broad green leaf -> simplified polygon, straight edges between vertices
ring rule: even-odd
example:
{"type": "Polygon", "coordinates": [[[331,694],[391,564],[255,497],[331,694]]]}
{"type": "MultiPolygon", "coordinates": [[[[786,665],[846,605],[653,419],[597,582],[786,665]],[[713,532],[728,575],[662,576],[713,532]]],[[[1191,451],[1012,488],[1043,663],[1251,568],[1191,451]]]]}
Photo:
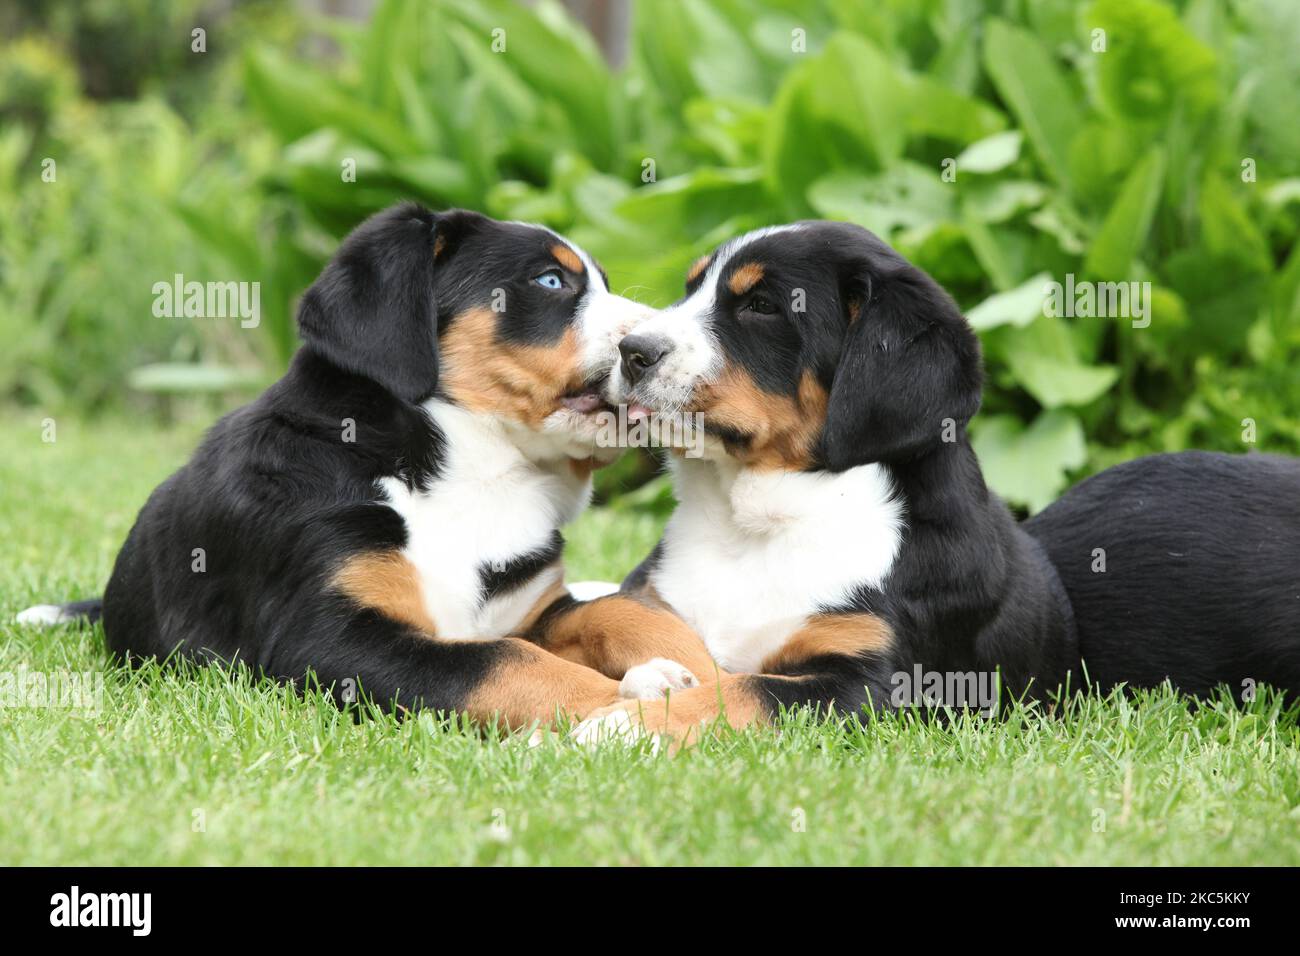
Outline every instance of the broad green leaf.
{"type": "Polygon", "coordinates": [[[788,74],[775,99],[764,159],[767,183],[788,217],[798,217],[810,211],[805,195],[812,182],[837,169],[886,169],[902,156],[908,119],[903,76],[897,67],[879,50],[863,38],[848,34],[835,34],[819,55],[812,56],[788,74]]]}
{"type": "Polygon", "coordinates": [[[959,154],[956,160],[958,175],[965,172],[985,174],[1000,171],[1016,161],[1019,157],[1023,135],[1018,129],[995,134],[973,143],[959,154]]]}
{"type": "Polygon", "coordinates": [[[907,131],[914,136],[929,136],[957,143],[963,143],[981,140],[1005,128],[1007,121],[1003,113],[981,99],[952,89],[924,74],[904,73],[904,95],[906,99],[907,131]]]}
{"type": "Polygon", "coordinates": [[[1026,210],[1035,208],[1042,204],[1049,194],[1047,187],[1040,183],[1027,180],[977,180],[967,182],[961,186],[963,212],[970,218],[987,224],[1003,222],[1026,210]]]}
{"type": "Polygon", "coordinates": [[[1146,238],[1160,198],[1165,162],[1164,152],[1158,147],[1152,149],[1130,174],[1092,243],[1085,264],[1085,271],[1090,275],[1101,279],[1120,280],[1128,278],[1133,261],[1146,238]]]}
{"type": "Polygon", "coordinates": [[[481,50],[499,59],[531,97],[557,105],[547,116],[566,124],[597,168],[608,169],[615,160],[615,144],[625,124],[625,112],[617,107],[620,92],[593,38],[556,2],[545,0],[534,7],[503,0],[481,0],[475,3],[440,3],[438,9],[447,17],[465,25],[481,50]],[[504,52],[494,53],[491,45],[496,36],[505,42],[504,52]]]}
{"type": "Polygon", "coordinates": [[[1072,412],[1056,409],[1042,412],[1027,429],[1019,419],[1011,415],[979,416],[974,423],[972,444],[981,463],[985,479],[995,492],[1013,503],[1026,506],[1032,514],[1049,505],[1067,485],[1068,472],[1083,466],[1087,458],[1087,449],[1081,422],[1072,412]]]}
{"type": "Polygon", "coordinates": [[[845,172],[833,173],[815,182],[809,190],[809,200],[814,210],[822,217],[854,222],[887,239],[898,229],[925,229],[953,219],[953,189],[942,182],[933,170],[913,163],[903,162],[875,176],[845,172]]]}
{"type": "Polygon", "coordinates": [[[1181,102],[1194,114],[1204,113],[1214,105],[1218,95],[1215,54],[1182,24],[1174,7],[1156,0],[1098,0],[1088,14],[1089,25],[1106,31],[1107,49],[1096,57],[1098,88],[1107,105],[1115,112],[1143,120],[1165,117],[1181,102]]]}
{"type": "Polygon", "coordinates": [[[638,188],[617,205],[616,214],[628,223],[657,235],[695,237],[732,217],[746,213],[763,204],[761,173],[758,169],[720,170],[706,168],[638,188]]]}
{"type": "Polygon", "coordinates": [[[410,153],[418,150],[418,141],[406,131],[400,123],[347,92],[333,79],[300,63],[291,63],[276,51],[262,47],[247,54],[244,63],[244,86],[250,100],[271,123],[283,140],[294,141],[322,127],[332,127],[389,155],[410,153]]]}
{"type": "Polygon", "coordinates": [[[966,313],[967,319],[976,330],[982,331],[1005,325],[1025,327],[1044,315],[1044,305],[1047,288],[1052,276],[1043,271],[1015,288],[992,295],[966,313]]]}
{"type": "Polygon", "coordinates": [[[1068,187],[1068,146],[1080,127],[1080,113],[1076,95],[1054,61],[1033,35],[998,19],[991,19],[985,27],[984,56],[985,66],[999,93],[1018,120],[1049,176],[1057,182],[1068,187]]]}
{"type": "MultiPolygon", "coordinates": [[[[1064,320],[1053,316],[1041,315],[1025,329],[1010,330],[1003,339],[1002,353],[1018,384],[1031,394],[1045,408],[1086,405],[1104,394],[1117,381],[1118,369],[1108,365],[1083,363],[1064,320]]],[[[1082,319],[1078,321],[1101,321],[1082,319]]]]}

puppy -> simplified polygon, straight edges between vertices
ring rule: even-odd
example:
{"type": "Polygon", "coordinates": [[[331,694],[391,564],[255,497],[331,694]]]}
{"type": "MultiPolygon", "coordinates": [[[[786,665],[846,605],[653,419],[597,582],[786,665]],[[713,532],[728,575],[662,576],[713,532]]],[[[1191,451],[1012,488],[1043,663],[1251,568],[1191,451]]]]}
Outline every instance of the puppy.
{"type": "Polygon", "coordinates": [[[621,360],[609,379],[608,397],[628,403],[629,417],[701,413],[706,437],[702,458],[671,457],[679,505],[652,555],[625,581],[624,592],[667,603],[696,631],[726,674],[656,703],[618,705],[593,715],[578,728],[583,740],[628,727],[683,739],[719,716],[736,727],[768,719],[780,706],[809,705],[860,714],[862,708],[936,704],[993,708],[995,671],[1004,694],[1034,698],[1053,692],[1068,681],[1080,661],[1070,606],[1053,564],[986,486],[965,430],[981,399],[981,361],[977,338],[948,294],[874,235],[848,223],[804,222],[756,231],[724,245],[690,269],[684,299],[643,322],[620,344],[621,360]]]}
{"type": "Polygon", "coordinates": [[[630,727],[684,739],[718,716],[737,726],[767,719],[780,706],[809,705],[846,711],[915,705],[989,706],[984,679],[995,668],[1010,695],[1038,697],[1062,687],[1151,687],[1165,682],[1202,697],[1225,685],[1247,700],[1261,683],[1300,695],[1300,462],[1275,456],[1188,453],[1140,458],[1090,478],[1020,527],[985,485],[964,429],[980,400],[978,341],[947,294],[873,235],[851,225],[808,222],[756,232],[726,244],[691,268],[684,300],[639,325],[622,344],[609,395],[629,402],[629,417],[701,412],[708,437],[704,459],[673,458],[679,506],[655,552],[625,581],[624,590],[668,603],[696,629],[727,674],[709,685],[672,695],[666,704],[621,704],[594,715],[578,729],[583,740],[630,727]]]}
{"type": "MultiPolygon", "coordinates": [[[[643,600],[621,595],[579,604],[563,588],[560,527],[578,514],[589,498],[591,470],[617,452],[596,446],[600,389],[617,357],[616,343],[647,310],[610,292],[604,273],[581,248],[540,226],[497,222],[466,210],[434,213],[409,203],[376,215],[353,232],[302,300],[297,318],[303,344],[286,375],[251,404],[226,416],[211,430],[189,463],[151,494],[120,553],[101,605],[108,646],[123,659],[165,658],[175,652],[200,662],[239,660],[274,678],[297,683],[310,673],[342,703],[366,694],[382,706],[454,711],[515,726],[586,712],[619,699],[621,678],[637,663],[636,688],[682,686],[690,677],[678,665],[648,663],[653,657],[691,658],[702,646],[676,616],[643,600]]],[[[28,622],[98,616],[97,601],[25,612],[28,622]]]]}

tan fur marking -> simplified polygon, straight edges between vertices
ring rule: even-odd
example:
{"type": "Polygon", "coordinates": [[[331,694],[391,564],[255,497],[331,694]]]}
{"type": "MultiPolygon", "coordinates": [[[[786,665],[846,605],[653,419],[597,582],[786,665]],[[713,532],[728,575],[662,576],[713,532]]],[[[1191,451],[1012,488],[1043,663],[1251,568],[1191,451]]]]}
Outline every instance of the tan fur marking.
{"type": "Polygon", "coordinates": [[[748,263],[733,271],[728,280],[728,286],[735,295],[742,295],[748,292],[763,278],[764,272],[763,267],[757,263],[748,263]]]}
{"type": "Polygon", "coordinates": [[[697,687],[673,692],[661,700],[634,700],[606,706],[585,715],[584,719],[604,717],[617,711],[626,711],[643,731],[669,738],[671,750],[696,743],[715,727],[724,725],[739,729],[765,722],[768,716],[760,692],[748,675],[725,675],[718,680],[706,682],[697,687]]]}
{"type": "Polygon", "coordinates": [[[436,237],[433,252],[433,258],[436,260],[444,250],[446,246],[446,238],[440,235],[436,237]]]}
{"type": "Polygon", "coordinates": [[[552,256],[565,268],[571,272],[581,275],[585,272],[585,266],[581,259],[572,249],[565,245],[557,243],[550,248],[552,256]]]}
{"type": "Polygon", "coordinates": [[[490,673],[486,679],[467,696],[464,711],[476,719],[490,719],[496,715],[508,728],[521,728],[535,721],[549,726],[558,714],[578,716],[600,707],[609,705],[618,699],[618,683],[590,669],[561,659],[526,641],[510,639],[512,654],[490,673]]]}
{"type": "Polygon", "coordinates": [[[892,633],[883,620],[871,614],[824,614],[813,616],[781,647],[762,661],[760,671],[764,673],[778,672],[796,667],[801,663],[813,658],[826,655],[854,655],[865,652],[887,650],[892,643],[892,633]]]}
{"type": "Polygon", "coordinates": [[[495,334],[497,317],[490,309],[476,308],[454,317],[440,341],[442,360],[441,378],[444,388],[454,401],[468,409],[501,414],[534,428],[557,409],[561,396],[583,385],[576,330],[569,328],[554,346],[524,346],[498,341],[495,334]]]}
{"type": "Polygon", "coordinates": [[[860,318],[862,307],[862,302],[860,298],[854,297],[848,302],[849,320],[851,324],[856,322],[860,318]]]}
{"type": "Polygon", "coordinates": [[[656,657],[668,658],[685,666],[702,682],[719,672],[701,638],[673,611],[646,598],[615,594],[584,603],[557,617],[540,639],[542,646],[559,657],[583,664],[611,677],[621,678],[628,669],[656,657]]]}
{"type": "Polygon", "coordinates": [[[760,389],[748,373],[736,366],[727,366],[717,381],[700,389],[700,397],[693,407],[718,423],[752,436],[749,447],[738,455],[747,466],[759,469],[801,470],[810,466],[815,445],[825,420],[828,395],[810,370],[804,373],[795,397],[775,395],[760,389]]]}
{"type": "Polygon", "coordinates": [[[686,281],[688,285],[696,280],[707,268],[712,260],[712,254],[707,254],[696,259],[687,272],[686,281]]]}
{"type": "Polygon", "coordinates": [[[360,606],[373,609],[393,620],[415,627],[431,638],[436,637],[436,626],[424,603],[418,571],[403,555],[397,552],[368,552],[351,556],[334,575],[332,585],[360,606]]]}

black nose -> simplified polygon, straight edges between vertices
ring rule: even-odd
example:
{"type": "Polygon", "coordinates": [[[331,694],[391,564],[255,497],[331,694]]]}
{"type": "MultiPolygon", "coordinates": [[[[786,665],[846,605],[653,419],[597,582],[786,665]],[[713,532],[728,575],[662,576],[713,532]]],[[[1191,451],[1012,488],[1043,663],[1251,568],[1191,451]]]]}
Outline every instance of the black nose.
{"type": "Polygon", "coordinates": [[[628,335],[621,340],[618,347],[622,357],[622,367],[624,375],[629,384],[635,385],[667,355],[672,351],[672,343],[664,337],[650,335],[628,335]]]}

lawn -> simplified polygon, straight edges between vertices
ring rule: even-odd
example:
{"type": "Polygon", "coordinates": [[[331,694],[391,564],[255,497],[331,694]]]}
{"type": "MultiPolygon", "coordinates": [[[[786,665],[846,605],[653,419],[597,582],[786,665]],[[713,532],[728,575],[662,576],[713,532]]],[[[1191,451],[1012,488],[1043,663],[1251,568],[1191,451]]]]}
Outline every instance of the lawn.
{"type": "MultiPolygon", "coordinates": [[[[613,744],[592,752],[554,741],[532,750],[520,739],[490,740],[431,718],[352,721],[327,702],[218,672],[128,674],[107,661],[98,631],[18,629],[12,615],[28,604],[100,593],[118,546],[147,492],[186,456],[200,432],[192,426],[161,430],[130,422],[58,422],[57,442],[43,442],[40,419],[19,416],[0,426],[0,554],[0,672],[102,672],[105,691],[99,712],[20,707],[0,709],[0,864],[517,864],[1299,864],[1300,860],[1300,730],[1264,699],[1246,713],[1221,704],[1195,711],[1171,694],[1079,701],[1054,717],[1024,710],[1007,720],[962,719],[947,728],[900,717],[851,726],[790,718],[778,729],[731,734],[675,757],[613,744]]],[[[605,510],[589,513],[569,533],[574,577],[612,577],[623,573],[649,548],[658,526],[650,516],[605,510]]]]}

